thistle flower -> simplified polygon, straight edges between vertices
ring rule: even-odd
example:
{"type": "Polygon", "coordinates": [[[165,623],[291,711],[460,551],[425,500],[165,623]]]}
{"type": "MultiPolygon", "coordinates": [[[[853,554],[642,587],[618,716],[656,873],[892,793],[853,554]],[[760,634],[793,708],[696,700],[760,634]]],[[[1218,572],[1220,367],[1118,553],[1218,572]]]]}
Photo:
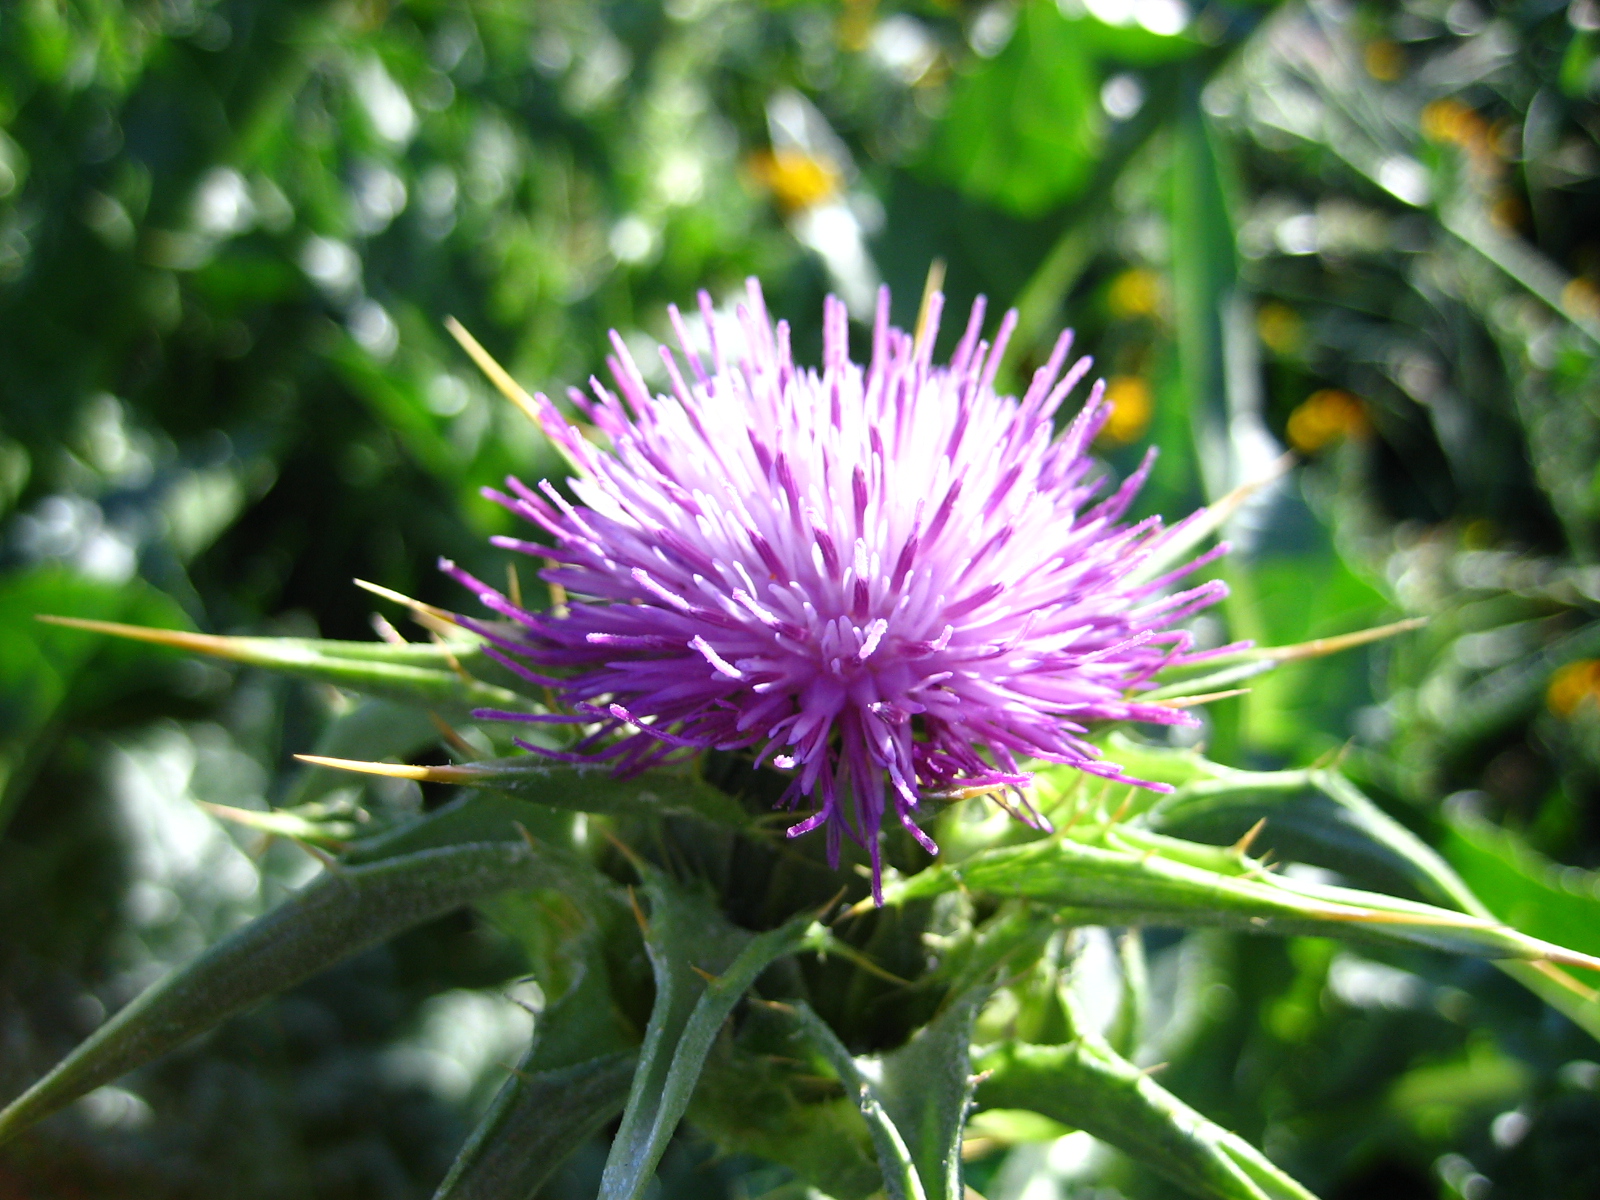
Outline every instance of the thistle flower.
{"type": "Polygon", "coordinates": [[[879,832],[889,810],[931,854],[938,849],[915,820],[930,799],[1022,788],[1028,758],[1069,765],[1109,780],[1160,788],[1127,776],[1086,739],[1092,725],[1113,720],[1193,725],[1185,711],[1136,699],[1162,666],[1195,658],[1190,635],[1172,626],[1225,593],[1220,581],[1172,593],[1172,582],[1222,548],[1165,577],[1145,578],[1185,531],[1158,519],[1120,524],[1153,459],[1108,495],[1087,448],[1111,413],[1100,383],[1059,435],[1053,417],[1091,365],[1082,358],[1063,374],[1072,338],[1065,332],[1021,399],[998,395],[993,384],[1017,314],[1008,313],[992,346],[979,338],[985,307],[980,298],[948,366],[930,361],[942,298],[935,295],[922,337],[890,327],[887,289],[880,294],[868,366],[851,362],[844,306],[827,301],[822,371],[796,366],[786,322],[770,323],[758,285],[751,280],[736,353],[701,293],[711,361],[702,362],[675,307],[669,311],[691,376],[662,348],[671,395],[653,395],[620,337],[609,365],[618,393],[591,379],[592,398],[573,390],[572,403],[611,444],[604,450],[567,421],[545,396],[533,398],[542,428],[574,466],[573,503],[548,481],[486,494],[548,533],[553,546],[499,536],[495,544],[554,562],[542,575],[574,599],[547,612],[529,612],[449,563],[442,565],[512,625],[474,624],[497,659],[529,681],[555,689],[568,713],[481,715],[595,725],[569,752],[524,747],[569,762],[607,761],[623,774],[710,750],[754,749],[756,759],[794,775],[783,801],[814,809],[789,835],[825,828],[833,862],[846,835],[868,847],[879,893],[879,832]]]}

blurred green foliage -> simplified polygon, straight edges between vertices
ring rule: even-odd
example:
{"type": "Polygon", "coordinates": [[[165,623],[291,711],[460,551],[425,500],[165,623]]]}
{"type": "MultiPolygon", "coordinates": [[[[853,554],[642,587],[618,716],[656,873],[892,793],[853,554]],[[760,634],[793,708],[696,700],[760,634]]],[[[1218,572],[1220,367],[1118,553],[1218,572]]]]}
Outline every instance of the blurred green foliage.
{"type": "MultiPolygon", "coordinates": [[[[613,327],[648,365],[668,304],[707,287],[719,304],[751,272],[809,348],[827,289],[861,313],[881,280],[909,325],[931,259],[942,259],[956,310],[980,292],[1023,315],[1009,372],[1021,379],[1070,322],[1119,401],[1104,458],[1125,473],[1150,441],[1163,452],[1144,504],[1173,515],[1259,474],[1288,445],[1304,462],[1234,521],[1227,632],[1279,643],[1345,631],[1402,613],[1431,618],[1409,641],[1289,668],[1211,711],[1210,755],[1240,766],[1304,765],[1328,754],[1440,849],[1495,912],[1530,933],[1594,951],[1600,898],[1600,239],[1600,9],[1590,0],[1249,3],[1117,0],[920,4],[454,0],[20,0],[0,10],[0,1041],[0,1088],[15,1093],[152,979],[305,880],[318,865],[292,844],[226,831],[196,801],[254,809],[345,794],[288,768],[353,701],[339,692],[34,626],[36,612],[244,633],[370,635],[357,575],[445,605],[461,600],[432,568],[443,553],[494,579],[505,566],[485,542],[504,516],[476,493],[508,472],[560,475],[560,462],[442,331],[455,315],[523,382],[555,393],[601,370],[613,327]]],[[[1169,1063],[1160,1081],[1326,1196],[1587,1197],[1599,1192],[1600,1054],[1576,1029],[1476,960],[1209,932],[1147,935],[1155,1007],[1137,1061],[1169,1063]]],[[[526,1036],[521,1011],[501,998],[529,953],[484,921],[457,913],[363,954],[80,1105],[0,1155],[0,1195],[409,1197],[430,1194],[526,1036]]],[[[1143,1167],[1060,1129],[999,1123],[970,1145],[969,1179],[989,1200],[1170,1195],[1143,1167]]],[[[713,1155],[719,1125],[758,1087],[712,1072],[660,1172],[666,1196],[799,1195],[769,1161],[713,1155]]],[[[361,753],[432,755],[432,733],[378,716],[361,753]]],[[[606,1144],[595,1140],[539,1195],[592,1196],[606,1144]]],[[[368,789],[369,805],[403,813],[433,799],[401,784],[368,789]]],[[[836,1135],[788,1128],[773,1108],[774,1144],[836,1135]]],[[[858,1051],[906,1027],[882,1014],[858,1051]]]]}

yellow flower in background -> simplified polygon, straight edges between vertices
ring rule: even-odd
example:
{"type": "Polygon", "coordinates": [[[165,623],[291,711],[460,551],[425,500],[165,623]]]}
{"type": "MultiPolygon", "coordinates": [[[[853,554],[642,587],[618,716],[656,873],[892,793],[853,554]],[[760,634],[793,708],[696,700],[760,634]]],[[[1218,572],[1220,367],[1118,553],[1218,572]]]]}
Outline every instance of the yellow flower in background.
{"type": "Polygon", "coordinates": [[[1113,376],[1107,383],[1105,398],[1112,406],[1112,413],[1101,432],[1101,437],[1112,443],[1126,444],[1139,438],[1148,429],[1153,409],[1152,393],[1148,384],[1141,376],[1113,376]]]}
{"type": "Polygon", "coordinates": [[[1465,147],[1484,141],[1489,136],[1489,126],[1477,112],[1466,104],[1453,98],[1442,98],[1428,103],[1422,111],[1420,124],[1422,133],[1431,141],[1454,144],[1465,147]]]}
{"type": "Polygon", "coordinates": [[[1365,433],[1369,427],[1365,406],[1359,398],[1344,390],[1328,388],[1315,392],[1292,412],[1287,423],[1288,438],[1294,449],[1304,454],[1315,453],[1336,440],[1365,433]]]}
{"type": "Polygon", "coordinates": [[[809,208],[830,198],[839,191],[842,180],[839,172],[832,164],[796,150],[759,150],[748,156],[747,167],[758,183],[770,191],[778,205],[786,212],[795,212],[809,208]]]}
{"type": "Polygon", "coordinates": [[[1304,321],[1296,311],[1286,304],[1274,300],[1262,305],[1257,314],[1257,331],[1262,343],[1277,354],[1284,355],[1291,354],[1301,346],[1304,330],[1304,321]]]}
{"type": "Polygon", "coordinates": [[[1367,44],[1363,52],[1364,65],[1369,75],[1381,82],[1394,82],[1402,77],[1406,64],[1405,52],[1395,42],[1385,39],[1378,39],[1367,44]]]}
{"type": "Polygon", "coordinates": [[[1113,315],[1119,318],[1146,317],[1156,316],[1160,311],[1162,299],[1162,281],[1156,273],[1146,268],[1131,268],[1120,273],[1111,283],[1108,295],[1108,304],[1113,315]]]}
{"type": "Polygon", "coordinates": [[[1421,114],[1420,128],[1425,138],[1437,143],[1454,145],[1465,151],[1473,167],[1484,176],[1492,178],[1503,172],[1506,147],[1504,143],[1507,127],[1492,124],[1470,106],[1453,98],[1443,98],[1426,104],[1421,114]]]}
{"type": "Polygon", "coordinates": [[[1582,659],[1560,668],[1552,677],[1546,693],[1546,703],[1550,711],[1560,717],[1570,717],[1586,700],[1600,705],[1600,660],[1582,659]]]}
{"type": "Polygon", "coordinates": [[[1569,313],[1582,319],[1593,320],[1600,320],[1600,289],[1590,280],[1580,276],[1567,283],[1563,289],[1561,296],[1562,305],[1569,313]]]}

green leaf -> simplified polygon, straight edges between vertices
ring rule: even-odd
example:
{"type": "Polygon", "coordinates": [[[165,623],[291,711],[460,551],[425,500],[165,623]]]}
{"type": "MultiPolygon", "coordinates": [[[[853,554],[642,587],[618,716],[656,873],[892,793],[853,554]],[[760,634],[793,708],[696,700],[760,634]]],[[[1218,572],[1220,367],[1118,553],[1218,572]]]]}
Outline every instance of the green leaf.
{"type": "Polygon", "coordinates": [[[983,1052],[975,1063],[981,1072],[977,1095],[981,1108],[1025,1109],[1089,1133],[1114,1146],[1196,1196],[1217,1200],[1315,1200],[1310,1193],[1238,1136],[1214,1124],[1181,1101],[1099,1039],[1080,1036],[1068,1044],[1045,1046],[1009,1042],[983,1052]]]}
{"type": "Polygon", "coordinates": [[[435,1200],[529,1200],[575,1150],[622,1110],[636,1064],[629,1054],[605,1055],[559,1069],[528,1073],[537,1047],[533,1047],[499,1093],[485,1117],[475,1129],[435,1195],[435,1200]]]}
{"type": "Polygon", "coordinates": [[[1050,0],[1029,0],[1021,6],[1016,31],[1000,54],[957,82],[945,117],[937,133],[930,160],[931,169],[969,195],[1024,216],[1033,216],[1078,194],[1091,177],[1102,140],[1101,117],[1094,67],[1073,27],[1050,0]]]}
{"type": "Polygon", "coordinates": [[[1251,846],[1257,853],[1270,848],[1279,858],[1321,865],[1368,886],[1412,890],[1430,900],[1458,906],[1460,899],[1438,875],[1444,864],[1418,837],[1386,815],[1341,774],[1327,770],[1245,772],[1206,763],[1203,777],[1192,779],[1152,805],[1143,818],[1157,831],[1206,843],[1232,844],[1264,820],[1251,846]]]}
{"type": "Polygon", "coordinates": [[[804,913],[777,929],[754,936],[729,924],[706,895],[677,885],[655,868],[638,863],[652,907],[644,935],[658,989],[628,1102],[602,1177],[599,1200],[633,1200],[643,1194],[691,1097],[713,1039],[743,993],[774,960],[799,949],[815,919],[804,913]]]}
{"type": "Polygon", "coordinates": [[[141,994],[0,1114],[0,1141],[89,1091],[157,1057],[234,1014],[387,937],[474,900],[510,887],[570,886],[583,867],[524,844],[469,844],[418,852],[379,863],[329,871],[288,900],[215,945],[141,994]]]}
{"type": "Polygon", "coordinates": [[[471,842],[504,842],[519,843],[525,840],[519,825],[538,836],[542,833],[540,818],[549,814],[547,809],[495,793],[471,791],[463,793],[436,810],[407,823],[382,830],[351,844],[341,857],[342,863],[353,864],[377,862],[424,850],[471,842]]]}
{"type": "MultiPolygon", "coordinates": [[[[435,1195],[435,1200],[524,1200],[533,1196],[567,1158],[622,1110],[638,1062],[629,1040],[620,1039],[605,959],[605,931],[587,915],[600,905],[579,909],[582,928],[565,948],[579,960],[578,975],[558,1000],[535,1016],[533,1041],[464,1145],[435,1195]]],[[[540,897],[538,891],[520,889],[480,903],[497,925],[519,934],[526,932],[526,909],[540,897]]]]}

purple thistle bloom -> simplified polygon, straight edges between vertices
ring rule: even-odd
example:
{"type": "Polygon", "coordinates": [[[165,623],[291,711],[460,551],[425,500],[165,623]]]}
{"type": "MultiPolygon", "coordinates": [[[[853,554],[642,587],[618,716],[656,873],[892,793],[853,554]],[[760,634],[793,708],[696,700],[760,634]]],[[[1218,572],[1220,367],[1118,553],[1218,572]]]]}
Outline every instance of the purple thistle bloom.
{"type": "Polygon", "coordinates": [[[730,355],[702,292],[712,363],[697,356],[677,309],[670,310],[692,379],[663,347],[671,396],[653,396],[620,337],[609,365],[621,396],[592,379],[593,399],[574,391],[571,400],[612,446],[596,447],[542,395],[535,398],[543,429],[575,466],[574,505],[547,481],[488,495],[550,534],[554,546],[496,537],[496,544],[555,561],[542,575],[575,598],[569,607],[529,613],[448,562],[443,566],[517,630],[473,626],[491,639],[491,655],[532,682],[550,686],[594,730],[566,754],[517,743],[567,761],[611,761],[624,774],[712,749],[748,749],[794,776],[784,801],[816,808],[789,835],[826,827],[833,862],[845,835],[867,846],[879,895],[879,832],[888,808],[931,854],[938,849],[914,821],[925,799],[1026,785],[1025,758],[1067,764],[1105,779],[1160,789],[1126,775],[1085,738],[1092,724],[1115,720],[1193,725],[1185,711],[1134,698],[1162,666],[1195,659],[1190,635],[1171,626],[1225,594],[1221,581],[1170,593],[1171,582],[1222,551],[1222,546],[1162,579],[1137,575],[1184,531],[1155,519],[1120,525],[1153,458],[1105,499],[1087,448],[1111,413],[1097,383],[1077,416],[1057,435],[1052,418],[1091,365],[1082,358],[1062,375],[1072,338],[1065,332],[1021,399],[998,395],[992,385],[1017,314],[1008,313],[992,346],[980,339],[981,298],[947,367],[930,362],[942,297],[934,296],[927,335],[918,340],[888,324],[888,290],[881,292],[867,367],[850,361],[845,308],[828,299],[821,373],[794,365],[787,323],[771,324],[756,282],[737,314],[744,348],[730,355]]]}

